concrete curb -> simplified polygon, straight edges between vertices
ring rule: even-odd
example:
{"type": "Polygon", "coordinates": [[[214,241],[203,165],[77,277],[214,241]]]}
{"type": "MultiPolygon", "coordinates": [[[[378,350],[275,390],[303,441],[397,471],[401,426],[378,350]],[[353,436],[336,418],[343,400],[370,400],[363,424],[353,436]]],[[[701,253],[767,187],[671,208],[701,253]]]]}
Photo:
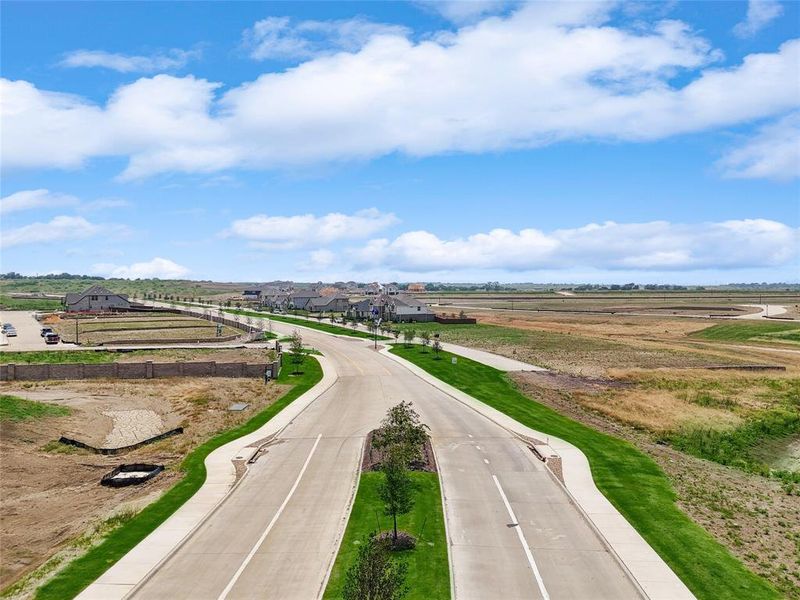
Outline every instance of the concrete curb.
{"type": "Polygon", "coordinates": [[[238,484],[232,460],[250,458],[247,450],[251,445],[267,437],[276,435],[288,425],[336,382],[338,375],[323,356],[317,356],[323,371],[323,379],[288,405],[260,428],[213,451],[205,460],[207,472],[206,480],[201,488],[162,524],[77,596],[78,600],[121,600],[147,579],[152,572],[186,542],[201,525],[225,500],[238,484]]]}
{"type": "Polygon", "coordinates": [[[565,441],[527,427],[501,412],[475,399],[454,387],[434,377],[419,367],[389,352],[389,347],[384,347],[380,352],[443,392],[511,432],[518,435],[546,440],[549,447],[562,458],[565,488],[595,531],[599,534],[650,600],[688,600],[696,598],[663,560],[613,506],[597,488],[594,483],[589,462],[581,450],[565,441]]]}

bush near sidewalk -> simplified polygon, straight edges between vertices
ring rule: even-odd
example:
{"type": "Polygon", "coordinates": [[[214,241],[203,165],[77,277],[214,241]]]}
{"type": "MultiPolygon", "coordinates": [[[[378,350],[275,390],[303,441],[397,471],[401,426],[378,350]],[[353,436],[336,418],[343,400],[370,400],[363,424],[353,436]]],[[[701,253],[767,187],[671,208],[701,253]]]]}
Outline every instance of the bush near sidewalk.
{"type": "Polygon", "coordinates": [[[181,469],[186,475],[160,498],[113,532],[102,542],[74,561],[52,579],[38,589],[35,598],[39,600],[64,600],[77,595],[166,520],[202,486],[206,478],[205,458],[214,450],[261,427],[284,408],[322,379],[322,367],[316,359],[310,358],[305,365],[303,375],[292,376],[287,368],[282,370],[277,382],[294,386],[274,403],[242,425],[223,432],[193,450],[182,462],[181,469]]]}
{"type": "Polygon", "coordinates": [[[509,416],[519,422],[540,432],[558,437],[580,448],[588,458],[596,486],[667,563],[700,600],[778,599],[780,594],[767,582],[750,571],[707,533],[676,506],[676,495],[669,481],[657,464],[629,443],[599,432],[568,418],[522,394],[504,372],[460,356],[454,365],[451,361],[453,354],[443,351],[436,355],[421,352],[421,346],[404,347],[397,345],[390,352],[410,361],[432,375],[509,416]]]}

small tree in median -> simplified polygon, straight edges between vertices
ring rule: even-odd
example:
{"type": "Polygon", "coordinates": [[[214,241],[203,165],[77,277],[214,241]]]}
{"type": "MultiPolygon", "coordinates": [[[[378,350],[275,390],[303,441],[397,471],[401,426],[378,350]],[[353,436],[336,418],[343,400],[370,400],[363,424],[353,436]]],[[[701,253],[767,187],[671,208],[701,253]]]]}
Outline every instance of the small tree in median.
{"type": "Polygon", "coordinates": [[[439,354],[442,348],[441,343],[438,338],[435,338],[433,342],[432,348],[435,354],[435,358],[436,360],[440,359],[439,354]]]}
{"type": "Polygon", "coordinates": [[[412,403],[403,401],[389,409],[380,427],[375,433],[372,444],[375,448],[383,451],[387,454],[400,459],[405,466],[422,459],[421,449],[428,439],[427,425],[421,423],[418,413],[413,409],[412,403]]]}
{"type": "Polygon", "coordinates": [[[426,330],[424,330],[420,333],[421,341],[422,339],[423,352],[427,352],[427,347],[430,345],[431,339],[430,333],[426,330]]]}
{"type": "Polygon", "coordinates": [[[416,332],[412,329],[404,329],[403,334],[404,343],[405,347],[409,347],[413,340],[416,332]]]}
{"type": "Polygon", "coordinates": [[[390,446],[382,464],[384,479],[378,488],[379,495],[384,504],[384,513],[393,518],[393,545],[397,544],[398,536],[397,517],[406,514],[412,509],[414,504],[413,491],[413,485],[406,466],[403,449],[397,446],[390,446]]]}
{"type": "Polygon", "coordinates": [[[405,582],[407,574],[407,565],[403,562],[391,558],[386,542],[376,539],[374,532],[366,538],[359,548],[355,561],[346,572],[342,594],[343,600],[399,600],[407,594],[407,588],[405,582]]]}

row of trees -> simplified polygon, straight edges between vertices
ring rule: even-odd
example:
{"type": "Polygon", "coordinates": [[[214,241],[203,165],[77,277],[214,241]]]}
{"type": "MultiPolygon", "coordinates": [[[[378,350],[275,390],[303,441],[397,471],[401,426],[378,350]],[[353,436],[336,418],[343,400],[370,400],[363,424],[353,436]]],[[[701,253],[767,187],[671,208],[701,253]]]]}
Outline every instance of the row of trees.
{"type": "Polygon", "coordinates": [[[421,423],[418,415],[410,402],[402,402],[389,410],[380,427],[373,436],[372,445],[382,452],[382,464],[383,480],[378,489],[380,498],[384,506],[384,513],[394,521],[391,536],[370,534],[359,549],[355,562],[347,571],[343,588],[343,600],[397,600],[407,593],[406,579],[407,573],[407,564],[391,556],[391,550],[413,547],[414,539],[410,534],[398,531],[397,517],[411,511],[414,505],[414,486],[409,474],[409,466],[423,460],[422,450],[429,437],[427,425],[421,423]],[[402,534],[404,543],[399,542],[402,534]]]}

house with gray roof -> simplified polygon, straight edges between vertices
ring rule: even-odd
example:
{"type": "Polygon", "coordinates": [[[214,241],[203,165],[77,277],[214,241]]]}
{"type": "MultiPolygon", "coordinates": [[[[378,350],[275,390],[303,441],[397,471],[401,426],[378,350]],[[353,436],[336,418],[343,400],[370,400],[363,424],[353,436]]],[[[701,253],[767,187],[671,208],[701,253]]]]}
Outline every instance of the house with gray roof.
{"type": "Polygon", "coordinates": [[[99,312],[112,311],[116,309],[125,309],[130,308],[131,304],[126,294],[117,294],[99,285],[95,285],[81,293],[69,293],[65,295],[64,303],[65,307],[68,312],[99,312]]]}

